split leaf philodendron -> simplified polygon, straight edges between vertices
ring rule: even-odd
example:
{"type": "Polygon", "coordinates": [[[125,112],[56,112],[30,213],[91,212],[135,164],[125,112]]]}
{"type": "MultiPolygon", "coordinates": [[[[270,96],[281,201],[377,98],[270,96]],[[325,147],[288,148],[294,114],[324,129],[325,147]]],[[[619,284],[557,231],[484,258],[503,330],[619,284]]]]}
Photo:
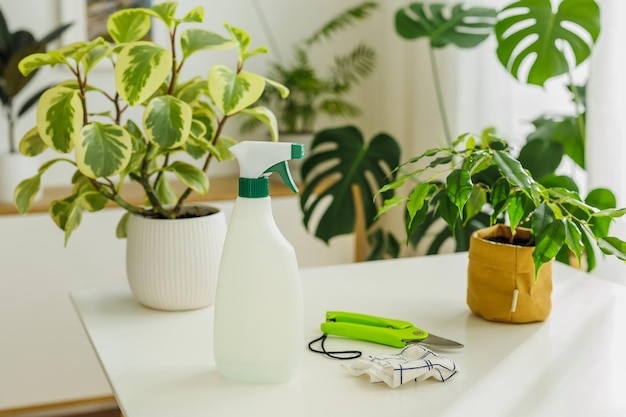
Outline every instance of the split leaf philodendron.
{"type": "Polygon", "coordinates": [[[487,134],[481,137],[463,134],[450,148],[437,148],[429,150],[399,166],[400,175],[393,181],[380,189],[381,194],[398,188],[411,181],[417,182],[408,196],[387,199],[378,214],[382,214],[394,207],[406,205],[407,218],[406,229],[408,240],[416,233],[425,233],[419,228],[424,224],[431,224],[433,218],[440,217],[445,221],[452,235],[463,233],[467,225],[480,216],[487,216],[489,224],[508,222],[515,237],[515,228],[522,225],[532,230],[533,257],[536,271],[545,263],[556,257],[563,248],[574,254],[580,263],[583,253],[586,257],[588,271],[596,266],[596,249],[626,261],[626,242],[608,235],[610,220],[626,215],[626,208],[615,208],[615,202],[610,191],[602,188],[592,190],[584,200],[577,192],[560,187],[549,187],[537,182],[511,153],[508,144],[500,138],[487,134]]]}
{"type": "MultiPolygon", "coordinates": [[[[72,74],[73,79],[58,83],[43,93],[37,107],[37,126],[25,134],[19,146],[21,153],[33,157],[48,149],[71,156],[53,159],[42,165],[36,175],[23,181],[15,191],[15,202],[20,213],[26,213],[39,190],[42,175],[56,163],[72,164],[76,169],[71,180],[73,187],[70,195],[51,204],[50,213],[57,225],[64,230],[66,241],[79,224],[83,210],[98,211],[111,201],[127,210],[118,228],[118,236],[123,237],[125,220],[130,213],[161,218],[178,218],[185,201],[192,191],[205,195],[209,188],[207,170],[212,159],[223,161],[232,158],[228,148],[237,141],[224,135],[223,129],[229,119],[243,113],[256,118],[268,128],[273,139],[278,139],[277,120],[270,110],[261,106],[253,107],[269,83],[284,98],[290,91],[280,84],[244,70],[247,60],[255,55],[268,53],[265,47],[250,49],[251,38],[244,30],[225,24],[228,38],[200,27],[182,29],[182,25],[202,23],[204,16],[203,7],[195,8],[181,18],[176,17],[177,2],[164,2],[149,8],[129,8],[116,12],[109,18],[107,27],[112,43],[101,38],[69,44],[57,50],[30,55],[20,62],[19,68],[25,76],[43,66],[62,66],[72,74]],[[223,64],[206,65],[203,76],[197,75],[187,80],[181,81],[181,70],[193,55],[195,68],[202,66],[200,51],[237,50],[237,59],[231,67],[223,64]],[[110,92],[92,83],[92,70],[98,66],[113,68],[115,91],[110,92]],[[169,34],[169,48],[144,39],[151,29],[151,20],[165,26],[169,34]],[[139,183],[145,194],[145,205],[134,205],[125,198],[122,190],[129,181],[139,183]],[[166,174],[173,174],[186,188],[178,195],[166,174]],[[144,114],[135,122],[130,113],[138,106],[144,114]],[[186,154],[200,163],[194,164],[177,157],[186,154]]],[[[97,79],[105,76],[100,72],[97,79]]]]}

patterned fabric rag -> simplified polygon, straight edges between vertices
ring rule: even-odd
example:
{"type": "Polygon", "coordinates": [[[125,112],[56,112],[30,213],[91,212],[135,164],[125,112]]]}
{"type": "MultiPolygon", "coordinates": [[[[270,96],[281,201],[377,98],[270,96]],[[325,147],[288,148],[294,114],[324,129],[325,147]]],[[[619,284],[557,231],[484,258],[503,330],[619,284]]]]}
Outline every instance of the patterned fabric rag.
{"type": "Polygon", "coordinates": [[[422,381],[431,378],[444,382],[456,375],[458,368],[455,362],[432,351],[418,344],[413,344],[403,349],[399,354],[379,356],[370,356],[368,360],[360,358],[348,361],[342,365],[353,375],[358,376],[364,374],[369,375],[371,383],[385,382],[389,387],[394,388],[411,381],[422,381]]]}

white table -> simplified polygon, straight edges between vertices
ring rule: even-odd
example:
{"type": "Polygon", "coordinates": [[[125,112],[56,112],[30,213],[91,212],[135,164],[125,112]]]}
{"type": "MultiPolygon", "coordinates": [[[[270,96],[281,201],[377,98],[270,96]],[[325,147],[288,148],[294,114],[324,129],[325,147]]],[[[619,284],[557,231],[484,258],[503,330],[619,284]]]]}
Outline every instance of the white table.
{"type": "MultiPolygon", "coordinates": [[[[445,353],[460,366],[460,372],[449,382],[413,382],[393,390],[382,384],[370,384],[368,378],[350,376],[341,366],[341,362],[307,351],[301,372],[294,382],[277,385],[259,385],[223,379],[215,369],[212,354],[212,309],[175,313],[154,311],[138,305],[126,288],[72,292],[71,296],[125,417],[296,416],[479,416],[626,416],[626,288],[559,264],[555,265],[552,315],[545,323],[516,325],[487,322],[472,315],[465,305],[467,255],[462,253],[308,269],[302,271],[306,316],[306,336],[309,341],[320,335],[319,326],[326,310],[347,310],[407,320],[436,334],[465,343],[465,349],[445,353]]],[[[358,349],[371,354],[398,351],[381,345],[332,337],[326,343],[330,349],[358,349]]],[[[255,340],[241,340],[250,345],[250,354],[254,355],[255,340]]]]}

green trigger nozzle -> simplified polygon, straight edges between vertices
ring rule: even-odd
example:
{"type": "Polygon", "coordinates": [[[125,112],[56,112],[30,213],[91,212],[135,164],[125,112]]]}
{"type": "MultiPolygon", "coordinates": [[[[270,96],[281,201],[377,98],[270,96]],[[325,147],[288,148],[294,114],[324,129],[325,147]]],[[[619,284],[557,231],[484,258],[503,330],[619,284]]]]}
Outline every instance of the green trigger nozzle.
{"type": "MultiPolygon", "coordinates": [[[[288,167],[287,161],[283,161],[274,165],[266,170],[265,173],[269,173],[274,172],[278,173],[281,178],[286,185],[295,193],[297,193],[298,189],[292,177],[288,167]]],[[[292,146],[292,159],[293,157],[293,148],[292,146]]],[[[302,156],[299,157],[302,158],[302,156]]]]}

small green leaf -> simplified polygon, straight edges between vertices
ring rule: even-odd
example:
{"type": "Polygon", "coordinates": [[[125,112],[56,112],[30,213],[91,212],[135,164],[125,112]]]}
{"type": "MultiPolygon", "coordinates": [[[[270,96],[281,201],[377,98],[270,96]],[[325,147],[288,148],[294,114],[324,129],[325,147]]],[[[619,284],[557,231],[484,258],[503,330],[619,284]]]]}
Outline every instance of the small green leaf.
{"type": "Polygon", "coordinates": [[[79,135],[80,130],[82,126],[83,109],[78,90],[65,87],[55,86],[44,92],[40,98],[37,108],[37,123],[39,134],[42,140],[47,146],[60,153],[67,153],[71,151],[79,135]]]}
{"type": "Polygon", "coordinates": [[[123,239],[127,237],[127,226],[128,220],[132,214],[128,211],[123,214],[123,215],[117,225],[116,230],[116,237],[119,239],[123,239]]]}
{"type": "Polygon", "coordinates": [[[39,155],[45,151],[48,148],[39,135],[37,127],[34,127],[25,134],[20,141],[19,146],[19,150],[21,154],[27,156],[31,157],[39,155]]]}
{"type": "Polygon", "coordinates": [[[207,30],[196,28],[188,29],[183,32],[180,40],[184,59],[199,51],[206,50],[224,50],[236,48],[239,44],[237,42],[227,39],[213,32],[207,30]]]}
{"type": "Polygon", "coordinates": [[[232,115],[248,107],[258,100],[262,93],[265,87],[265,82],[264,78],[255,74],[242,72],[236,74],[227,67],[223,65],[214,65],[209,72],[209,93],[212,100],[225,115],[232,115]]]}
{"type": "Polygon", "coordinates": [[[446,179],[446,183],[447,187],[446,192],[450,201],[457,206],[460,216],[462,213],[465,205],[469,199],[473,190],[473,186],[469,172],[465,170],[455,169],[450,173],[446,179]]]}
{"type": "Polygon", "coordinates": [[[457,221],[460,215],[458,206],[455,205],[450,199],[447,193],[442,193],[437,205],[437,210],[443,219],[448,225],[453,235],[454,235],[457,221]]]}
{"type": "Polygon", "coordinates": [[[581,236],[585,252],[587,263],[587,271],[590,272],[595,268],[596,264],[595,240],[594,236],[590,230],[586,227],[580,223],[574,220],[578,225],[579,229],[582,233],[581,236]]]}
{"type": "Polygon", "coordinates": [[[597,239],[598,246],[603,253],[605,254],[614,256],[623,261],[626,261],[626,243],[620,239],[616,237],[606,237],[597,239]]]}
{"type": "Polygon", "coordinates": [[[267,126],[271,136],[272,141],[278,141],[278,123],[275,114],[268,108],[264,106],[257,106],[257,107],[246,109],[241,112],[249,115],[262,122],[266,126],[267,126]]]}
{"type": "Polygon", "coordinates": [[[280,83],[270,79],[266,78],[264,78],[266,85],[269,85],[277,90],[282,99],[284,99],[288,97],[290,93],[290,90],[284,85],[280,83]]]}
{"type": "Polygon", "coordinates": [[[481,212],[484,206],[487,202],[487,195],[484,189],[478,186],[474,186],[471,194],[468,201],[465,207],[465,215],[464,226],[471,219],[481,212]]]}
{"type": "Polygon", "coordinates": [[[65,231],[65,237],[64,242],[66,246],[72,232],[79,226],[82,216],[82,209],[78,200],[75,196],[71,196],[62,200],[56,200],[51,203],[49,208],[49,212],[52,218],[59,228],[65,231]]]}
{"type": "Polygon", "coordinates": [[[115,79],[116,89],[122,98],[131,105],[141,104],[153,95],[169,75],[172,67],[172,57],[170,51],[156,44],[149,42],[141,41],[128,44],[122,48],[118,55],[115,71],[115,79]]]}
{"type": "Polygon", "coordinates": [[[579,267],[581,264],[581,258],[584,247],[582,239],[582,234],[579,228],[574,222],[570,221],[566,221],[565,236],[565,242],[568,248],[576,255],[578,261],[579,267]]]}
{"type": "Polygon", "coordinates": [[[162,175],[157,182],[155,188],[159,199],[164,205],[170,204],[174,204],[179,199],[173,187],[170,183],[165,177],[165,175],[162,175]]]}
{"type": "Polygon", "coordinates": [[[26,57],[19,62],[18,67],[20,71],[24,76],[28,76],[34,71],[43,66],[53,66],[59,64],[70,65],[63,54],[58,51],[50,51],[45,53],[38,53],[32,54],[26,57]]]}
{"type": "Polygon", "coordinates": [[[40,189],[41,181],[41,172],[31,177],[23,180],[19,183],[14,192],[14,199],[15,205],[20,214],[26,214],[29,210],[32,202],[40,189]]]}
{"type": "Polygon", "coordinates": [[[552,210],[549,205],[543,202],[534,210],[532,226],[533,234],[536,236],[542,233],[544,229],[554,222],[555,218],[554,214],[552,210]]]}
{"type": "Polygon", "coordinates": [[[533,193],[531,186],[534,181],[532,179],[524,169],[519,161],[510,156],[506,151],[495,150],[493,154],[493,159],[498,169],[507,179],[512,185],[519,187],[527,193],[531,197],[533,193]]]}
{"type": "Polygon", "coordinates": [[[411,227],[411,223],[414,218],[416,214],[424,205],[425,201],[428,196],[432,191],[431,184],[427,183],[421,183],[415,187],[409,196],[406,207],[408,212],[409,218],[409,227],[411,227]]]}
{"type": "MultiPolygon", "coordinates": [[[[377,217],[379,217],[387,212],[393,208],[398,207],[404,204],[404,202],[408,200],[408,198],[403,196],[394,196],[384,200],[383,205],[378,211],[377,217]]],[[[414,219],[410,218],[410,222],[414,219]]]]}
{"type": "Polygon", "coordinates": [[[128,164],[131,158],[132,146],[132,140],[129,133],[123,128],[116,125],[94,122],[84,126],[81,132],[81,138],[76,144],[76,160],[79,170],[85,175],[91,178],[106,177],[114,175],[122,171],[128,164]]]}
{"type": "Polygon", "coordinates": [[[165,168],[165,170],[172,172],[177,176],[179,180],[185,184],[189,188],[201,195],[205,195],[208,191],[209,187],[209,181],[207,176],[204,171],[190,164],[180,161],[175,161],[165,168]]]}
{"type": "Polygon", "coordinates": [[[193,9],[184,16],[181,20],[182,22],[195,23],[202,23],[204,20],[204,8],[200,6],[193,9]]]}
{"type": "Polygon", "coordinates": [[[504,178],[498,178],[494,184],[491,191],[491,204],[494,210],[491,216],[491,223],[493,224],[497,218],[502,213],[506,210],[510,191],[510,185],[508,181],[504,178]]]}
{"type": "Polygon", "coordinates": [[[189,135],[192,123],[192,110],[188,104],[172,96],[161,96],[153,99],[149,102],[144,113],[143,120],[145,131],[149,141],[156,144],[165,149],[171,149],[181,146],[187,139],[189,135]]]}
{"type": "Polygon", "coordinates": [[[618,218],[624,216],[626,213],[626,208],[622,208],[618,209],[609,209],[598,211],[593,214],[593,217],[605,217],[618,218]]]}
{"type": "Polygon", "coordinates": [[[229,148],[234,145],[238,143],[238,141],[232,138],[223,135],[218,138],[216,146],[209,144],[209,152],[220,162],[232,160],[236,157],[230,152],[229,148]]]}
{"type": "Polygon", "coordinates": [[[564,221],[558,220],[547,225],[535,238],[536,245],[532,255],[535,265],[535,277],[537,277],[538,270],[544,263],[548,262],[556,256],[565,242],[565,234],[566,234],[564,221]]]}
{"type": "Polygon", "coordinates": [[[146,9],[138,8],[129,8],[116,11],[109,18],[107,22],[107,29],[112,39],[119,44],[138,41],[144,37],[150,30],[151,23],[149,14],[146,9]]]}

